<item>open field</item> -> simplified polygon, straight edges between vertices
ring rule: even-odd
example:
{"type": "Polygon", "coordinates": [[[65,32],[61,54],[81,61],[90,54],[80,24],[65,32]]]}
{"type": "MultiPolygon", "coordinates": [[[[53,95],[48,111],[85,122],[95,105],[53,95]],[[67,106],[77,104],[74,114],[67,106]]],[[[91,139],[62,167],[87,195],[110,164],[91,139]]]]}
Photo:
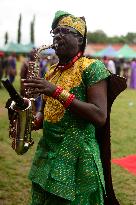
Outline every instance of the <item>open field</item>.
{"type": "MultiPolygon", "coordinates": [[[[31,165],[33,155],[35,151],[36,145],[42,133],[39,130],[37,133],[33,133],[35,144],[25,155],[21,156],[17,156],[15,152],[11,149],[11,142],[8,136],[8,123],[7,110],[3,108],[5,103],[8,98],[7,92],[3,88],[0,91],[0,156],[1,160],[0,179],[0,187],[1,191],[0,196],[0,205],[27,205],[29,200],[30,194],[31,185],[27,177],[29,169],[31,165]]],[[[129,155],[136,154],[136,95],[136,91],[128,89],[120,95],[113,105],[112,110],[111,120],[112,150],[112,158],[120,157],[129,155]]],[[[112,165],[112,170],[114,186],[116,193],[121,205],[136,205],[136,176],[129,173],[116,165],[112,165]]],[[[20,89],[19,88],[19,76],[15,83],[16,88],[20,89]]]]}

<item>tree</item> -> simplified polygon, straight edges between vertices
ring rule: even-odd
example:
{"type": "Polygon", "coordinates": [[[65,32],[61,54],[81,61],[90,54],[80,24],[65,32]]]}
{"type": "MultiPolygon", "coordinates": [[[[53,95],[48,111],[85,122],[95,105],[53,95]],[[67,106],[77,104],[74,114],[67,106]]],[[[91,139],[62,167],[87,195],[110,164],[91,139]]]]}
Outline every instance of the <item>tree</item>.
{"type": "Polygon", "coordinates": [[[34,31],[35,21],[35,14],[32,21],[30,24],[30,41],[33,45],[35,42],[35,35],[34,31]]]}
{"type": "Polygon", "coordinates": [[[22,18],[21,14],[19,15],[18,28],[17,39],[17,43],[21,43],[21,28],[22,18]]]}
{"type": "Polygon", "coordinates": [[[128,33],[127,34],[125,38],[126,38],[126,43],[136,43],[136,33],[132,33],[130,32],[128,33]]]}
{"type": "Polygon", "coordinates": [[[94,32],[88,32],[87,35],[87,39],[88,43],[106,43],[108,39],[107,35],[101,30],[97,30],[94,32]]]}
{"type": "Polygon", "coordinates": [[[4,36],[5,41],[4,44],[6,45],[8,42],[8,32],[6,32],[4,36]]]}
{"type": "Polygon", "coordinates": [[[118,36],[108,37],[108,43],[114,44],[115,43],[121,43],[122,44],[126,43],[126,41],[125,36],[121,35],[122,36],[118,36]]]}
{"type": "Polygon", "coordinates": [[[102,30],[98,30],[94,32],[88,32],[87,35],[87,39],[88,43],[112,43],[110,44],[119,43],[124,43],[122,44],[127,43],[129,44],[134,43],[132,44],[136,43],[136,33],[132,33],[130,32],[126,34],[128,35],[124,36],[125,35],[118,36],[108,37],[102,30]]]}

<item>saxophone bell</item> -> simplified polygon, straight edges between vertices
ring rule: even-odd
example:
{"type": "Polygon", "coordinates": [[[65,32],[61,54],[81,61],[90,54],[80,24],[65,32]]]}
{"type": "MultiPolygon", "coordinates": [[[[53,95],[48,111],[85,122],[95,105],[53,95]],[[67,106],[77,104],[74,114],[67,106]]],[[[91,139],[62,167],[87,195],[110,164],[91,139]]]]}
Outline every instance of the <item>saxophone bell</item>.
{"type": "MultiPolygon", "coordinates": [[[[12,147],[15,151],[17,154],[22,155],[28,151],[30,147],[34,144],[34,142],[31,136],[31,132],[32,132],[34,126],[35,106],[35,100],[36,96],[30,92],[32,90],[29,88],[25,89],[25,93],[24,98],[18,94],[14,87],[7,81],[3,81],[5,87],[9,93],[10,97],[11,97],[10,102],[8,102],[6,107],[11,114],[9,120],[10,124],[9,125],[9,136],[12,141],[12,147]]],[[[44,45],[36,49],[32,53],[33,56],[32,61],[29,61],[27,79],[31,79],[39,76],[39,69],[40,57],[41,51],[49,48],[53,48],[53,49],[57,48],[57,44],[52,44],[54,45],[48,46],[44,45]]]]}

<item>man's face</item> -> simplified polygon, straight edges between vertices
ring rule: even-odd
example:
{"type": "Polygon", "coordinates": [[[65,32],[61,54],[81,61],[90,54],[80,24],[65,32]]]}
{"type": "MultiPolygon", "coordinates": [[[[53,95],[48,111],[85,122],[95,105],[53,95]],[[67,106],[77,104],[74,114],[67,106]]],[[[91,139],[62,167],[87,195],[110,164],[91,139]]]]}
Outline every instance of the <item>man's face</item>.
{"type": "Polygon", "coordinates": [[[62,56],[67,57],[72,57],[78,53],[79,49],[79,36],[78,32],[74,29],[70,27],[62,27],[58,26],[52,31],[53,37],[53,43],[58,45],[56,49],[55,48],[56,52],[57,55],[62,57],[62,56]]]}

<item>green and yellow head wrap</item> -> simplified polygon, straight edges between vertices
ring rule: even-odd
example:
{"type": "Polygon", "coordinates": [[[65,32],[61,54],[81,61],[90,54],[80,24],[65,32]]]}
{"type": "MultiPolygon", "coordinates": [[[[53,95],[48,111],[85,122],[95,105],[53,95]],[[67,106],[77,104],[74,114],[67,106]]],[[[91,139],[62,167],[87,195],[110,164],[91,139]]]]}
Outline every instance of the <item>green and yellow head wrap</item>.
{"type": "Polygon", "coordinates": [[[62,11],[57,11],[55,15],[55,17],[52,24],[52,29],[53,29],[57,26],[67,26],[75,29],[76,30],[83,36],[85,35],[85,29],[86,25],[85,21],[83,21],[80,17],[76,17],[66,12],[62,11]]]}

